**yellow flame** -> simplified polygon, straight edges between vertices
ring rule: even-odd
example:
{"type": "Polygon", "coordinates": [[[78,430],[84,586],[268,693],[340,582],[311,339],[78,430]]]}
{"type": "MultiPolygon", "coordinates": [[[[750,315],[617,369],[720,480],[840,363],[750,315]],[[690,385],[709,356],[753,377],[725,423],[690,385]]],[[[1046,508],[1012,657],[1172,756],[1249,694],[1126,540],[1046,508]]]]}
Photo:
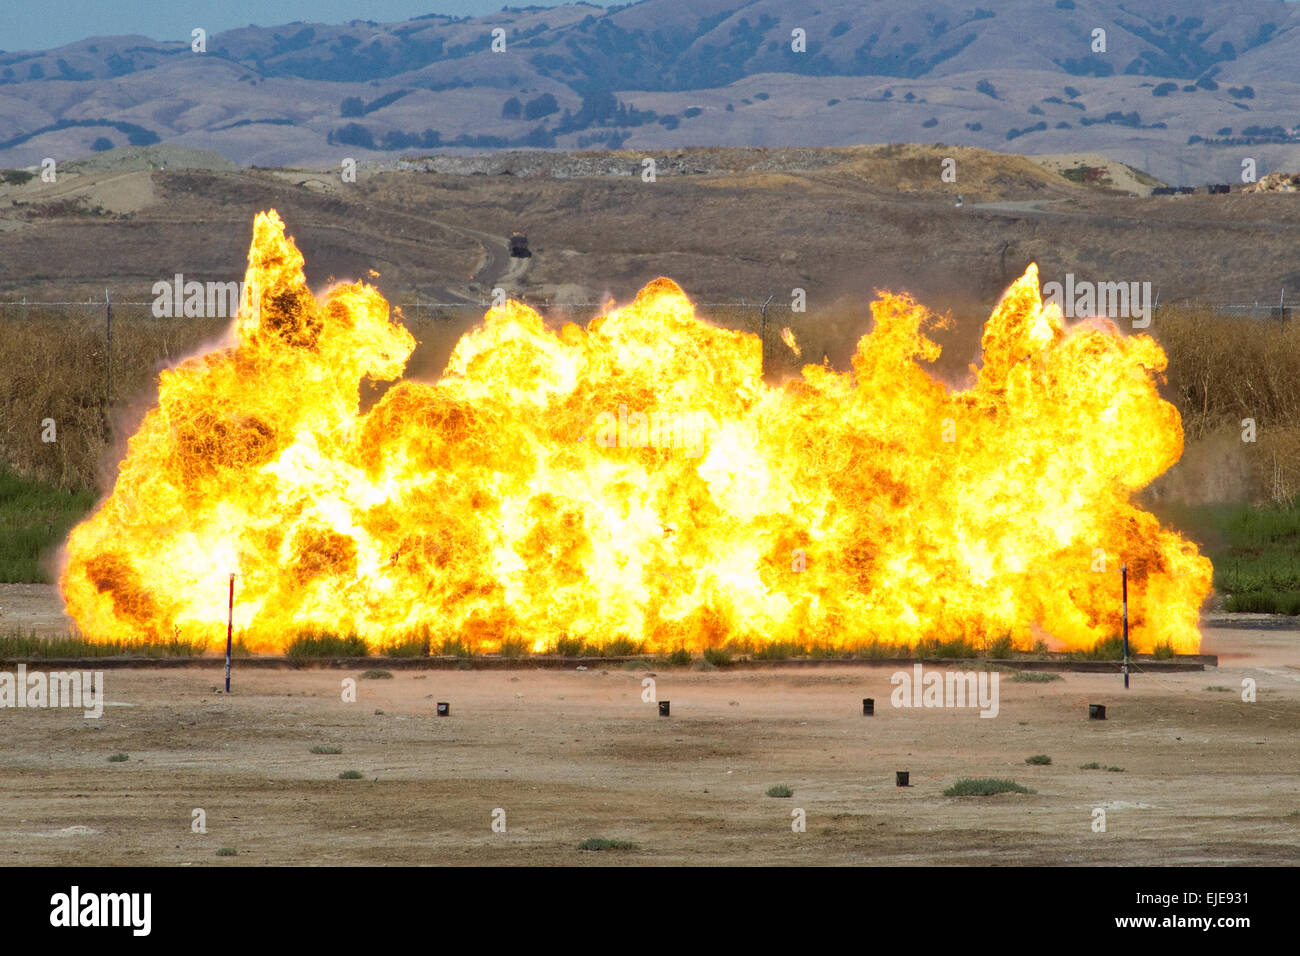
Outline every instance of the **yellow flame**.
{"type": "Polygon", "coordinates": [[[554,332],[529,307],[511,300],[460,340],[437,383],[398,382],[364,415],[358,406],[361,380],[397,380],[415,344],[373,286],[340,285],[318,302],[305,286],[300,255],[271,211],[257,216],[236,343],[160,374],[158,403],[132,438],[112,495],[70,535],[62,588],[70,614],[91,638],[224,638],[228,574],[239,572],[235,624],[252,647],[276,651],[305,629],[358,634],[374,647],[422,630],[492,652],[508,639],[542,650],[562,637],[699,648],[736,640],[847,644],[1009,636],[1023,646],[1045,631],[1067,647],[1088,646],[1120,630],[1119,566],[1130,567],[1129,610],[1134,647],[1196,651],[1198,610],[1210,587],[1211,566],[1192,546],[1132,504],[1130,496],[1178,460],[1182,423],[1153,383],[1166,358],[1154,340],[1089,325],[1066,331],[1058,308],[1042,304],[1034,265],[1010,288],[985,326],[983,365],[970,389],[950,392],[923,369],[940,351],[923,330],[934,317],[906,295],[882,295],[848,373],[812,364],[783,388],[763,384],[759,338],[707,325],[671,280],[655,279],[629,305],[554,332]]]}
{"type": "Polygon", "coordinates": [[[800,347],[792,330],[787,327],[782,329],[780,334],[782,340],[791,351],[798,357],[802,357],[802,352],[800,347]]]}

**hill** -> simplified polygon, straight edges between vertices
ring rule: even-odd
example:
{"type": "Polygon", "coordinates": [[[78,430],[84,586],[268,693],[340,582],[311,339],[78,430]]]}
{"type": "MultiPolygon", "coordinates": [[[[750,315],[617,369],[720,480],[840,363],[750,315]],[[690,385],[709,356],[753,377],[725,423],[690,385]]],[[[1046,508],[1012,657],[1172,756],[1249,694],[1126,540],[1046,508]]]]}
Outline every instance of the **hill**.
{"type": "Polygon", "coordinates": [[[345,156],[374,160],[433,149],[594,148],[664,149],[691,146],[829,146],[876,142],[945,142],[1026,153],[1102,152],[1174,183],[1235,180],[1244,147],[1262,172],[1300,163],[1300,86],[1291,67],[1300,55],[1300,8],[1274,0],[1244,0],[1229,7],[1209,1],[989,0],[989,8],[932,0],[906,5],[835,0],[706,0],[691,4],[645,0],[607,9],[579,3],[550,8],[511,8],[477,19],[430,15],[400,22],[300,23],[236,29],[208,36],[201,54],[187,42],[159,42],[136,36],[97,37],[51,50],[0,53],[0,164],[19,166],[120,146],[165,142],[219,152],[243,165],[334,164],[345,156]]]}

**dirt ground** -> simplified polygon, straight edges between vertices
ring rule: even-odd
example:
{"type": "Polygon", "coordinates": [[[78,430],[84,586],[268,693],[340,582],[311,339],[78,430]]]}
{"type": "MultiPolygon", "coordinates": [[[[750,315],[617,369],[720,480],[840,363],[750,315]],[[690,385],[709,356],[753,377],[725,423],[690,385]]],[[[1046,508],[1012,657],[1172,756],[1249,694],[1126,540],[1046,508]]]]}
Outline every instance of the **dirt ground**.
{"type": "Polygon", "coordinates": [[[52,635],[65,634],[73,628],[73,622],[63,613],[63,603],[56,586],[36,583],[0,583],[0,633],[34,633],[40,635],[52,635]]]}
{"type": "Polygon", "coordinates": [[[357,679],[357,702],[344,703],[340,683],[355,670],[235,670],[231,696],[220,693],[221,669],[104,671],[106,707],[97,721],[67,708],[0,710],[0,864],[264,865],[277,864],[581,865],[586,864],[1295,864],[1300,852],[1300,633],[1290,621],[1239,616],[1206,622],[1204,651],[1220,655],[1220,667],[1203,673],[1137,674],[1126,693],[1118,676],[1070,673],[1051,683],[1000,682],[1000,713],[988,720],[971,709],[894,708],[890,704],[892,666],[770,670],[394,671],[391,679],[357,679]],[[949,799],[942,790],[966,776],[1012,778],[1037,793],[949,799]],[[576,845],[589,836],[631,841],[637,848],[584,853],[576,845]],[[642,699],[642,681],[649,674],[671,717],[642,699]],[[1088,720],[1090,701],[1108,705],[1107,721],[1088,720]],[[1257,702],[1242,702],[1242,680],[1257,681],[1257,702]],[[205,811],[207,833],[192,833],[193,810],[205,811]],[[765,796],[776,783],[793,788],[789,800],[765,796]],[[894,771],[909,770],[912,787],[895,788],[894,771]],[[1094,809],[1105,809],[1105,832],[1093,832],[1094,809]],[[861,698],[876,699],[875,717],[861,716],[861,698]],[[796,808],[806,815],[806,832],[791,831],[796,808]],[[491,829],[496,809],[505,810],[505,833],[491,829]],[[1035,753],[1051,756],[1051,766],[1024,763],[1035,753]],[[450,717],[434,716],[438,700],[451,703],[450,717]],[[310,753],[318,745],[342,748],[338,755],[310,753]],[[1124,772],[1079,768],[1092,761],[1124,772]],[[359,770],[363,779],[338,779],[344,770],[359,770]]]}

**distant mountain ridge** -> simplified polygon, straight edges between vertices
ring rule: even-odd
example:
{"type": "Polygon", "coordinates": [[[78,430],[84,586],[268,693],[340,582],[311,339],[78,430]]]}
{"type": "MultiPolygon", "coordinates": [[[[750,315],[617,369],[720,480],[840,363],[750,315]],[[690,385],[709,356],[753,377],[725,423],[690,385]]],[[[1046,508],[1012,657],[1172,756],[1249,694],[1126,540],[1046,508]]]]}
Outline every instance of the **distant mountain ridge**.
{"type": "Polygon", "coordinates": [[[519,8],[468,19],[431,14],[398,23],[294,24],[234,29],[206,36],[206,52],[136,36],[92,38],[48,51],[0,52],[0,164],[30,164],[45,156],[164,141],[219,151],[241,163],[326,163],[346,153],[364,158],[449,147],[667,148],[685,145],[834,145],[892,140],[939,141],[1031,152],[1126,149],[1124,160],[1142,166],[1142,150],[1156,152],[1156,163],[1217,173],[1214,146],[1267,146],[1262,162],[1287,160],[1300,142],[1300,88],[1293,65],[1300,61],[1300,4],[1252,0],[1227,5],[1209,0],[1007,0],[868,2],[857,0],[647,0],[608,10],[585,3],[519,8]]]}

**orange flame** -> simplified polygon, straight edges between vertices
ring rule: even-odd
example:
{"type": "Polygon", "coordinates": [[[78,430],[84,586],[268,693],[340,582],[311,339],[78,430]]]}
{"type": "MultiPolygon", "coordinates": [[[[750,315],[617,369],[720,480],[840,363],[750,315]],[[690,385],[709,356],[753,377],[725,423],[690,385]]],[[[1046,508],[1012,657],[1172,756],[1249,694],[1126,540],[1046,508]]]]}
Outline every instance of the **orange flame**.
{"type": "Polygon", "coordinates": [[[511,300],[460,340],[437,383],[397,382],[368,413],[360,413],[360,382],[397,380],[415,344],[373,286],[345,284],[318,302],[305,286],[301,257],[274,211],[257,216],[236,343],[160,374],[158,402],[131,441],[116,486],[94,516],[72,531],[61,584],[70,615],[91,638],[224,638],[227,574],[240,573],[235,624],[254,649],[277,650],[303,630],[359,634],[374,648],[421,630],[491,652],[510,640],[542,651],[563,636],[605,645],[626,637],[653,649],[783,641],[844,646],[954,638],[985,641],[1008,634],[1023,647],[1045,632],[1066,647],[1085,647],[1120,630],[1119,566],[1130,567],[1129,612],[1135,649],[1197,650],[1199,606],[1210,589],[1210,562],[1129,500],[1182,454],[1181,419],[1154,387],[1166,357],[1153,339],[1087,323],[1067,331],[1058,307],[1041,303],[1034,265],[1011,287],[986,324],[982,365],[971,388],[952,392],[922,369],[940,353],[923,330],[934,317],[908,296],[886,295],[872,305],[875,328],[859,342],[851,374],[812,364],[783,388],[763,384],[759,338],[706,325],[674,282],[657,278],[624,309],[552,332],[533,309],[511,300]]]}

